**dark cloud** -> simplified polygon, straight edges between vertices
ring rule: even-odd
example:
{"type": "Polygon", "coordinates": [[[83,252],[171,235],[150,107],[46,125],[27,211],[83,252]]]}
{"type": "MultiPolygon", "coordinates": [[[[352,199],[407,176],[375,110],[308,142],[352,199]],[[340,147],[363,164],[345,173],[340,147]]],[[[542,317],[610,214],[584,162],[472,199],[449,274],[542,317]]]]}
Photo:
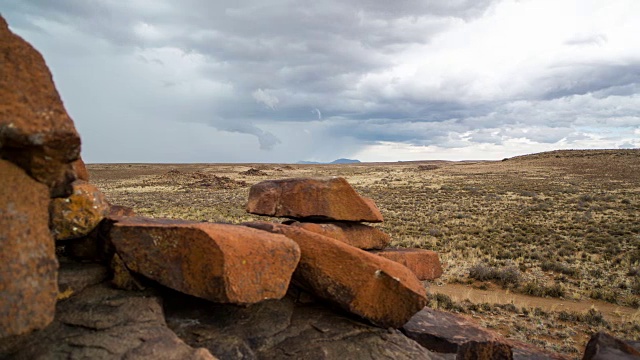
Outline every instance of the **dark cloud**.
{"type": "MultiPolygon", "coordinates": [[[[186,0],[179,3],[167,1],[91,2],[80,0],[9,0],[0,5],[0,10],[15,30],[26,35],[45,55],[68,106],[80,127],[87,132],[100,128],[96,123],[135,121],[142,123],[137,130],[156,124],[187,124],[222,134],[219,139],[202,138],[184,147],[201,146],[217,153],[235,142],[247,149],[247,138],[254,138],[255,149],[269,150],[266,154],[249,154],[245,156],[282,161],[296,155],[302,158],[344,156],[373,144],[392,142],[421,146],[460,147],[472,144],[503,144],[514,138],[544,144],[587,139],[580,130],[597,131],[601,125],[638,128],[640,58],[627,57],[620,61],[559,57],[534,69],[515,74],[513,89],[510,79],[493,85],[492,69],[465,72],[452,66],[440,74],[428,71],[437,65],[428,50],[450,52],[450,58],[458,60],[461,55],[453,40],[449,45],[442,36],[492,15],[501,0],[408,1],[388,2],[371,0],[306,2],[268,1],[220,1],[186,0]],[[406,63],[420,64],[415,68],[402,70],[406,63]],[[499,89],[492,94],[489,85],[499,89]]],[[[603,47],[615,40],[603,32],[585,32],[568,38],[563,44],[575,50],[603,47]]],[[[482,51],[502,51],[508,59],[510,49],[486,49],[482,51]]],[[[478,58],[465,59],[472,68],[478,58]]],[[[184,149],[183,157],[193,156],[193,151],[184,149]]]]}

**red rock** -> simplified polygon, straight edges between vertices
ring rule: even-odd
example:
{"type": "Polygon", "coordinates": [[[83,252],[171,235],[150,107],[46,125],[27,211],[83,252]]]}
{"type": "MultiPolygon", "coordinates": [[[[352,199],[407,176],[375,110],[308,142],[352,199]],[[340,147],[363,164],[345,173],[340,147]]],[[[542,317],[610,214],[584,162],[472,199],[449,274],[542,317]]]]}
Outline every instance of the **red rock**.
{"type": "Polygon", "coordinates": [[[481,327],[462,316],[424,307],[420,312],[416,314],[403,326],[402,331],[410,338],[429,350],[441,353],[455,353],[459,359],[512,359],[511,347],[497,334],[481,327]]]}
{"type": "Polygon", "coordinates": [[[311,223],[294,221],[286,221],[285,224],[297,227],[325,236],[335,239],[355,247],[366,250],[373,249],[383,249],[389,244],[391,240],[389,235],[376,228],[359,223],[347,222],[311,223]]]}
{"type": "Polygon", "coordinates": [[[251,187],[246,211],[253,214],[301,219],[312,219],[346,221],[382,222],[383,218],[380,212],[372,200],[359,196],[344,178],[335,177],[333,178],[299,178],[263,181],[251,187]]]}
{"type": "Polygon", "coordinates": [[[0,160],[0,338],[12,335],[17,335],[44,328],[53,320],[57,295],[57,274],[58,264],[55,254],[54,241],[49,231],[49,191],[46,186],[35,181],[20,168],[6,160],[0,160]]]}
{"type": "Polygon", "coordinates": [[[77,178],[77,179],[89,182],[89,174],[85,164],[81,157],[73,162],[72,161],[72,166],[77,178]]]}
{"type": "Polygon", "coordinates": [[[381,327],[400,327],[426,304],[426,291],[414,274],[404,267],[394,262],[353,247],[337,240],[298,228],[286,225],[262,222],[252,222],[244,225],[278,234],[282,234],[292,239],[300,246],[301,254],[300,263],[294,274],[294,282],[319,297],[334,303],[346,310],[364,318],[381,327]]]}
{"type": "Polygon", "coordinates": [[[73,182],[73,192],[69,197],[52,199],[50,206],[51,226],[52,233],[57,240],[64,240],[78,238],[88,235],[105,217],[109,212],[110,207],[103,193],[93,185],[81,180],[73,182]]]}
{"type": "Polygon", "coordinates": [[[52,196],[65,196],[71,192],[70,184],[76,178],[71,163],[79,157],[80,149],[80,139],[72,121],[65,109],[52,80],[52,76],[42,57],[34,48],[21,38],[12,33],[4,19],[0,16],[0,83],[0,156],[20,166],[31,176],[49,187],[52,196]]]}
{"type": "Polygon", "coordinates": [[[135,217],[120,217],[110,230],[110,237],[115,248],[129,270],[141,274],[166,286],[181,292],[217,302],[243,304],[255,303],[263,300],[282,298],[286,293],[290,279],[300,257],[300,250],[296,243],[286,237],[240,226],[233,225],[135,217]]]}
{"type": "Polygon", "coordinates": [[[127,216],[131,217],[136,215],[134,210],[131,208],[126,206],[116,205],[111,205],[108,216],[110,218],[114,218],[122,216],[127,216]]]}
{"type": "Polygon", "coordinates": [[[442,267],[437,252],[421,249],[387,249],[380,251],[371,251],[375,254],[399,263],[407,267],[416,275],[419,280],[433,280],[439,278],[443,272],[442,267]]]}

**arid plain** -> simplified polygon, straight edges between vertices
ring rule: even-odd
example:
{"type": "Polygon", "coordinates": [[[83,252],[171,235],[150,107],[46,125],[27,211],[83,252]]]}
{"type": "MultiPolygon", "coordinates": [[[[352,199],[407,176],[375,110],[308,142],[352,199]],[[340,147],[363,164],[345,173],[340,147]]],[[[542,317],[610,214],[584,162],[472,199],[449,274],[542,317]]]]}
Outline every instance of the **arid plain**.
{"type": "Polygon", "coordinates": [[[372,198],[383,213],[385,222],[377,226],[392,236],[394,247],[416,247],[438,251],[445,273],[437,282],[427,283],[432,306],[473,316],[482,325],[499,331],[509,337],[522,340],[578,358],[589,336],[600,328],[622,338],[640,340],[640,150],[557,151],[494,161],[474,161],[456,162],[434,161],[329,165],[259,164],[89,164],[91,182],[99,187],[113,204],[133,207],[138,215],[204,221],[237,223],[261,218],[244,212],[250,186],[263,180],[281,178],[343,176],[363,195],[372,198]]]}

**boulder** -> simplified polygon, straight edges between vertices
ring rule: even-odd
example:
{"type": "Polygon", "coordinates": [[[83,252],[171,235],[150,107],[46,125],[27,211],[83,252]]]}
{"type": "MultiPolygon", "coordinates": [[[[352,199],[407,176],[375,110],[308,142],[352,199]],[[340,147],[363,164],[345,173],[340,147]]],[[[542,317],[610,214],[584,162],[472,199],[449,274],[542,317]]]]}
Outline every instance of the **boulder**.
{"type": "Polygon", "coordinates": [[[389,244],[391,240],[389,235],[376,228],[363,224],[351,222],[337,222],[317,223],[301,222],[289,220],[284,223],[288,225],[294,226],[335,239],[355,247],[366,250],[371,249],[383,249],[389,244]]]}
{"type": "Polygon", "coordinates": [[[77,178],[77,179],[89,182],[89,174],[85,164],[82,158],[78,158],[78,159],[73,162],[72,161],[72,166],[77,178]]]}
{"type": "Polygon", "coordinates": [[[286,293],[291,277],[300,257],[300,249],[296,243],[284,236],[236,225],[135,217],[120,217],[110,230],[110,238],[116,251],[128,269],[181,292],[217,302],[243,304],[248,304],[270,299],[282,298],[286,293]]]}
{"type": "Polygon", "coordinates": [[[338,177],[330,178],[299,178],[264,181],[254,185],[250,189],[247,211],[254,214],[299,219],[305,219],[347,221],[382,222],[383,218],[380,212],[371,199],[360,197],[344,178],[338,177]]]}
{"type": "Polygon", "coordinates": [[[49,191],[47,187],[28,176],[23,169],[7,161],[0,159],[0,334],[0,338],[12,335],[18,335],[47,326],[53,319],[58,290],[57,285],[57,275],[58,263],[56,259],[54,241],[49,231],[49,191]]]}
{"type": "Polygon", "coordinates": [[[277,301],[272,300],[244,307],[229,305],[207,303],[198,299],[188,299],[183,296],[167,295],[165,303],[165,311],[168,324],[182,340],[194,347],[204,347],[221,359],[352,359],[356,360],[397,359],[442,359],[439,355],[428,351],[396,330],[388,330],[370,326],[339,310],[334,311],[319,303],[307,304],[297,302],[289,296],[277,301]]]}
{"type": "Polygon", "coordinates": [[[403,333],[429,350],[440,353],[455,353],[459,359],[512,359],[511,347],[499,335],[481,327],[461,316],[426,307],[411,318],[402,328],[403,333]]]}
{"type": "Polygon", "coordinates": [[[299,246],[302,254],[293,278],[295,283],[319,297],[329,301],[350,312],[364,318],[381,327],[400,327],[426,305],[426,291],[415,275],[402,265],[353,247],[337,240],[298,228],[286,225],[262,222],[244,223],[244,225],[278,234],[282,234],[294,240],[299,246]]]}
{"type": "Polygon", "coordinates": [[[0,353],[0,357],[17,360],[26,359],[171,359],[208,360],[215,359],[207,349],[195,349],[181,341],[166,325],[160,298],[149,292],[128,292],[112,289],[103,284],[90,287],[73,297],[60,302],[57,308],[56,319],[51,325],[42,331],[35,333],[24,341],[0,353]]]}
{"type": "Polygon", "coordinates": [[[55,197],[68,195],[71,191],[71,183],[75,178],[72,162],[79,158],[80,150],[80,138],[71,119],[68,115],[52,80],[52,76],[43,58],[31,45],[10,31],[5,20],[0,16],[0,82],[0,158],[7,159],[24,169],[33,178],[49,187],[51,196],[55,197]]]}
{"type": "Polygon", "coordinates": [[[433,280],[439,278],[443,272],[441,264],[439,260],[438,253],[434,251],[421,249],[408,249],[403,248],[399,249],[387,249],[380,251],[371,251],[375,254],[399,263],[407,267],[416,275],[419,280],[433,280]]]}
{"type": "Polygon", "coordinates": [[[635,348],[631,343],[616,338],[602,331],[594,334],[590,339],[586,347],[583,360],[625,360],[640,359],[640,349],[635,348]]]}
{"type": "Polygon", "coordinates": [[[72,185],[73,190],[71,196],[64,198],[57,198],[52,200],[50,205],[51,227],[52,232],[56,240],[65,240],[83,237],[89,234],[109,213],[109,205],[103,193],[93,185],[81,180],[77,180],[72,185]]]}

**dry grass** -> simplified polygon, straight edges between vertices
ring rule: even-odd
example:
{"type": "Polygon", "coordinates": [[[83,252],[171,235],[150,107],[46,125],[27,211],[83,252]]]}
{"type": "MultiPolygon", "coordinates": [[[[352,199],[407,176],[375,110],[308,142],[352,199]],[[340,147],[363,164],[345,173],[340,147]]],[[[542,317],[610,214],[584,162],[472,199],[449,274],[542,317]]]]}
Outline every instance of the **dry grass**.
{"type": "MultiPolygon", "coordinates": [[[[436,161],[335,165],[193,164],[169,165],[129,164],[89,165],[92,181],[102,189],[113,203],[134,207],[140,215],[235,223],[258,219],[244,211],[249,186],[265,179],[316,176],[343,176],[362,194],[371,198],[377,203],[386,220],[379,226],[393,237],[393,246],[432,249],[438,251],[445,266],[442,282],[483,284],[469,275],[472,268],[488,271],[482,282],[498,283],[514,292],[579,300],[591,298],[636,308],[640,306],[640,150],[559,151],[491,162],[450,162],[436,161]]],[[[640,338],[640,326],[636,317],[628,335],[636,339],[640,338]]],[[[529,327],[525,321],[520,326],[529,327]]]]}

